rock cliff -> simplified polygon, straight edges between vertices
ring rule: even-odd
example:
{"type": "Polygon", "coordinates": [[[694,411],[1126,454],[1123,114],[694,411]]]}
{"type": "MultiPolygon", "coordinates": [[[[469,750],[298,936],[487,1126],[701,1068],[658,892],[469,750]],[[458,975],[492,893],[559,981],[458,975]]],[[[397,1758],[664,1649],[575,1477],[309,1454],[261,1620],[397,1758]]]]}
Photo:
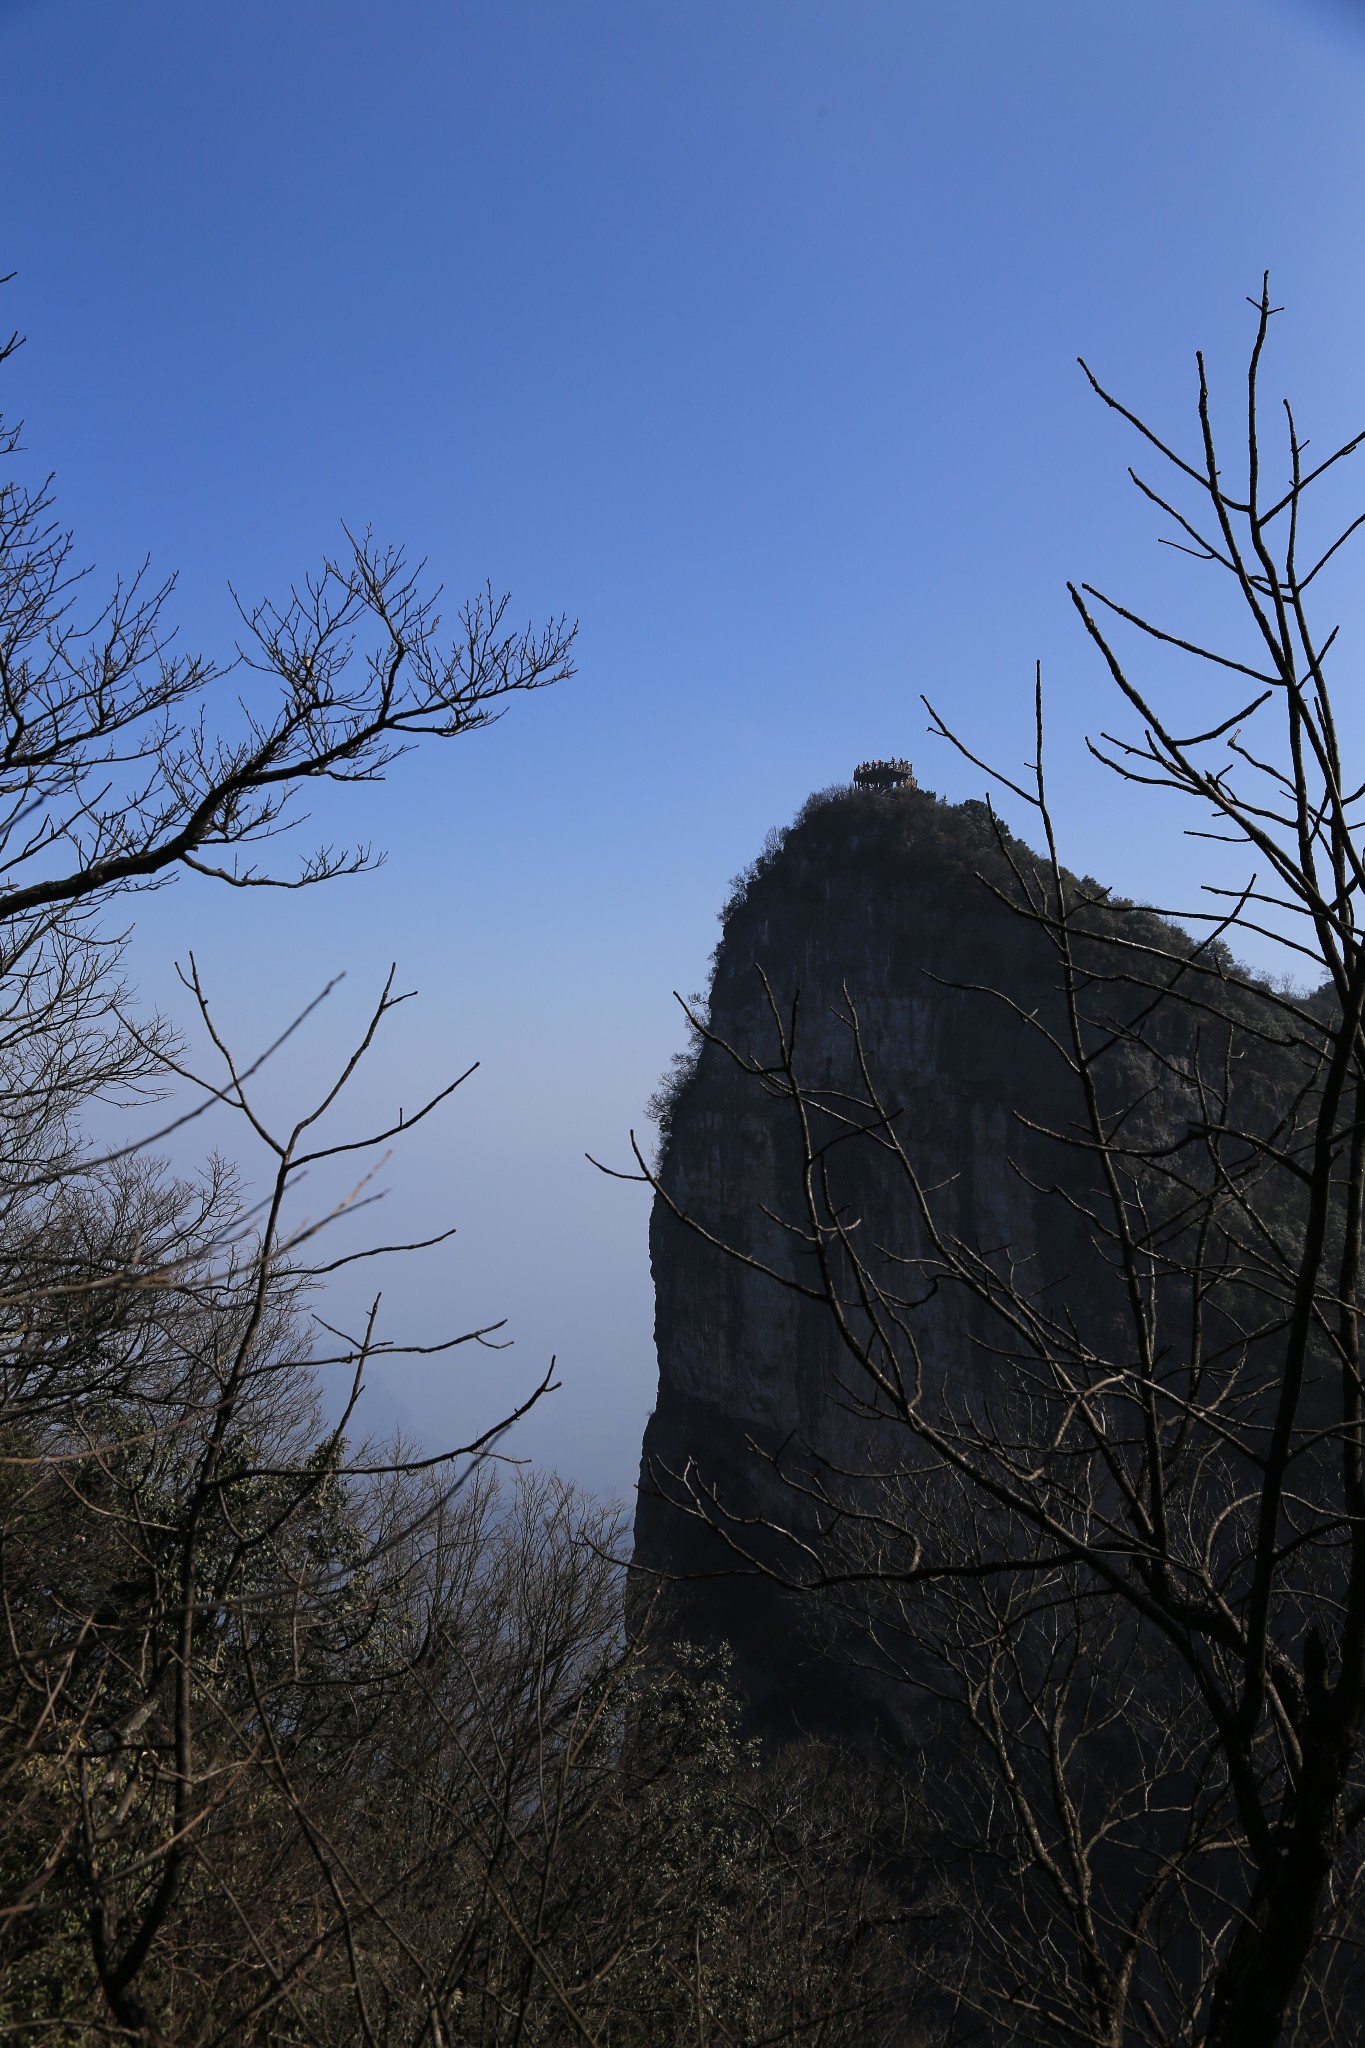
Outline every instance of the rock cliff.
{"type": "MultiPolygon", "coordinates": [[[[807,1084],[831,1101],[861,1092],[844,1012],[855,1001],[867,1056],[945,1225],[964,1240],[1009,1255],[1032,1289],[1066,1291],[1068,1310],[1100,1333],[1116,1312],[1115,1278],[1082,1218],[1096,1185],[1090,1160],[1041,1133],[1076,1128],[1075,1088],[1037,1024],[1065,1033],[1057,959],[1045,932],[1006,901],[1038,864],[1017,841],[1002,844],[984,804],[953,806],[909,785],[887,793],[838,789],[813,800],[739,883],[725,912],[707,1013],[708,1030],[751,1063],[772,1060],[776,1033],[764,978],[783,1016],[798,995],[797,1064],[807,1084]]],[[[757,1727],[850,1732],[904,1729],[905,1692],[886,1683],[854,1645],[811,1635],[801,1603],[742,1571],[708,1524],[680,1505],[688,1462],[749,1543],[764,1547],[764,1522],[812,1535],[818,1513],[777,1471],[855,1473],[877,1466],[884,1428],[861,1399],[826,1311],[729,1256],[675,1218],[670,1202],[716,1239],[800,1281],[805,1251],[784,1224],[800,1217],[800,1157],[787,1104],[710,1040],[701,1043],[661,1100],[661,1186],[650,1227],[660,1388],[643,1444],[634,1554],[644,1573],[675,1574],[673,1625],[681,1635],[728,1638],[757,1727]]],[[[1177,1014],[1154,1061],[1138,1047],[1116,1052],[1105,1085],[1135,1103],[1147,1135],[1190,1125],[1189,1041],[1209,1020],[1177,1014]]],[[[1008,1369],[960,1294],[940,1293],[917,1312],[917,1337],[929,1382],[981,1385],[1008,1369]]],[[[839,1163],[842,1198],[862,1210],[887,1250],[914,1249],[915,1218],[873,1147],[853,1143],[839,1163]]],[[[1096,884],[1096,930],[1122,916],[1126,933],[1178,958],[1193,942],[1149,913],[1108,909],[1096,884]]],[[[1239,1087],[1274,1093],[1253,1059],[1239,1087]]],[[[1135,988],[1103,998],[1131,1013],[1145,997],[1135,988]]]]}

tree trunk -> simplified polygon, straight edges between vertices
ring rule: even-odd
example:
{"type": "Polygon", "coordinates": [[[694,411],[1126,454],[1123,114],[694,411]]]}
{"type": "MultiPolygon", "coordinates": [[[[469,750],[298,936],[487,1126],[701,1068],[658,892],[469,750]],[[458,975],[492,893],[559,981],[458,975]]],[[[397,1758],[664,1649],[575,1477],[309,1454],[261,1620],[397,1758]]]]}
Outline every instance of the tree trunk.
{"type": "Polygon", "coordinates": [[[1306,1741],[1308,1783],[1301,1789],[1300,1808],[1278,1867],[1259,1890],[1215,1983],[1206,2042],[1208,2048],[1272,2048],[1280,2039],[1291,2003],[1323,1924],[1322,1906],[1342,1837],[1338,1743],[1313,1739],[1311,1724],[1306,1741]]]}

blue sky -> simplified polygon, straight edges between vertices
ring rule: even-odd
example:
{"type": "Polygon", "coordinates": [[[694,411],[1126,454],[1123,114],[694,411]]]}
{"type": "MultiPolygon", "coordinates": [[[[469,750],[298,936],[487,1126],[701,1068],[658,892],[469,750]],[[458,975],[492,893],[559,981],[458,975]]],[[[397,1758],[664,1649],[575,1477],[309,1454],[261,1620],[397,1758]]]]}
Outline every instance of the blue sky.
{"type": "Polygon", "coordinates": [[[578,615],[580,678],[475,739],[404,763],[387,785],[317,821],[387,847],[380,873],[303,899],[246,900],[182,886],[140,907],[133,965],[147,996],[180,1010],[170,965],[192,945],[234,1031],[252,1042],[343,966],[348,978],[310,1052],[273,1084],[289,1099],[393,959],[420,997],[363,1084],[357,1115],[480,1058],[480,1072],[389,1172],[389,1229],[456,1221],[455,1249],[389,1281],[392,1330],[416,1337],[505,1313],[516,1345],[495,1359],[375,1375],[374,1418],[437,1439],[487,1413],[558,1353],[564,1388],[519,1439],[526,1454],[625,1495],[655,1383],[643,1200],[592,1175],[583,1151],[617,1158],[680,1034],[670,992],[701,985],[727,880],[804,798],[873,752],[911,755],[923,783],[960,798],[982,781],[924,733],[921,688],[1005,761],[1024,758],[1033,660],[1049,679],[1057,802],[1071,861],[1148,900],[1179,901],[1195,871],[1172,818],[1135,807],[1087,765],[1080,737],[1112,716],[1063,586],[1081,575],[1202,620],[1206,587],[1152,545],[1154,529],[1123,481],[1132,448],[1083,388],[1077,353],[1172,432],[1189,427],[1194,346],[1232,383],[1247,337],[1246,297],[1268,265],[1284,305],[1271,376],[1322,438],[1365,423],[1365,15],[1342,0],[960,0],[950,8],[908,0],[525,0],[278,0],[192,8],[162,0],[0,0],[9,171],[1,204],[8,315],[30,338],[6,383],[37,465],[53,469],[81,554],[110,575],[143,559],[178,572],[184,641],[221,652],[233,636],[228,581],[249,596],[282,589],[336,543],[342,518],[408,544],[457,595],[490,578],[526,613],[578,615]]]}

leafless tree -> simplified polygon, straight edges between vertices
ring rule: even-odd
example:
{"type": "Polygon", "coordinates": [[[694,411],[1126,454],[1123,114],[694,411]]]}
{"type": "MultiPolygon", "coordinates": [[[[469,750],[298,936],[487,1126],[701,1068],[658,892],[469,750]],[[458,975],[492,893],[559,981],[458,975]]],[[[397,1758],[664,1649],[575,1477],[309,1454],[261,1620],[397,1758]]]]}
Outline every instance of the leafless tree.
{"type": "MultiPolygon", "coordinates": [[[[291,1210],[300,1173],[373,1157],[414,1119],[365,1135],[322,1130],[397,1001],[391,977],[360,1040],[316,1103],[277,1131],[261,1113],[253,1091],[265,1053],[244,1068],[217,1032],[195,966],[186,979],[222,1067],[196,1078],[164,1021],[137,1022],[120,972],[127,936],[109,919],[116,900],[189,870],[241,887],[314,885],[370,864],[369,849],[317,848],[287,873],[266,865],[305,785],[376,781],[419,737],[457,737],[488,724],[508,698],[571,675],[572,626],[516,631],[490,589],[461,608],[453,639],[442,641],[436,599],[398,553],[361,536],[280,604],[243,609],[243,641],[226,664],[176,652],[166,618],[172,585],[151,586],[144,570],[82,618],[83,579],[45,483],[30,489],[18,474],[19,428],[0,422],[0,453],[17,468],[0,489],[0,1466],[0,1550],[4,1925],[10,1950],[11,2028],[55,2026],[83,1977],[52,1930],[74,1915],[83,1927],[99,2010],[80,2005],[80,2028],[145,2040],[170,2039],[175,1946],[214,1835],[244,1840],[282,1808],[276,1747],[318,1746],[342,1698],[335,1643],[357,1586],[379,1573],[403,1530],[353,1491],[357,1482],[412,1473],[412,1459],[345,1448],[366,1362],[388,1346],[373,1311],[358,1333],[328,1332],[304,1313],[311,1286],[382,1247],[328,1257],[318,1231],[357,1205],[354,1194],[308,1224],[291,1210]],[[267,1159],[264,1187],[248,1197],[233,1170],[215,1158],[198,1179],[175,1179],[137,1136],[102,1151],[89,1136],[93,1109],[191,1089],[161,1138],[211,1105],[233,1113],[267,1159]],[[339,1423],[322,1425],[312,1375],[327,1362],[350,1365],[353,1391],[339,1423]],[[313,1683],[321,1642],[330,1679],[313,1683]]],[[[429,1465],[456,1486],[512,1416],[429,1465]]],[[[373,1614],[344,1669],[353,1691],[381,1647],[373,1614]]]]}
{"type": "MultiPolygon", "coordinates": [[[[625,1631],[615,1519],[555,1481],[498,1482],[489,1458],[520,1408],[435,1453],[366,1439],[358,1406],[368,1364],[396,1351],[374,1302],[349,1329],[317,1290],[375,1256],[425,1248],[335,1238],[370,1198],[377,1161],[460,1084],[377,1130],[348,1125],[348,1086],[402,999],[391,975],[354,1044],[304,1106],[271,1114],[261,1078],[309,1012],[247,1056],[227,1042],[194,960],[182,977],[208,1060],[196,1066],[167,1022],[138,1016],[117,900],[188,870],[239,887],[302,887],[352,873],[372,856],[324,845],[288,872],[268,863],[304,784],[374,781],[420,736],[459,737],[497,716],[505,699],[569,675],[573,629],[512,632],[491,590],[462,609],[452,644],[403,558],[362,537],[281,605],[244,609],[242,646],[225,666],[175,653],[164,623],[171,590],[136,578],[82,625],[69,539],[51,524],[49,491],[0,490],[0,1996],[0,2035],[79,2048],[103,2042],[533,2048],[532,2044],[908,2043],[914,2036],[897,1939],[909,1804],[828,1757],[764,1767],[741,1737],[724,1673],[695,1658],[655,1664],[648,1630],[625,1631]],[[213,1153],[200,1172],[173,1172],[155,1148],[210,1115],[231,1120],[239,1165],[213,1153]],[[144,1106],[170,1094],[158,1131],[141,1115],[123,1141],[109,1105],[144,1106]],[[305,1211],[302,1179],[337,1191],[305,1211]]],[[[497,1341],[475,1328],[428,1348],[497,1341]]]]}
{"type": "MultiPolygon", "coordinates": [[[[745,1560],[857,1613],[881,1656],[942,1705],[952,1767],[935,1768],[941,1820],[976,1856],[962,1894],[984,1971],[962,2004],[1023,2039],[1210,2043],[1210,2048],[1359,2037],[1365,1682],[1365,1477],[1359,1338],[1365,1147],[1365,964],[1360,774],[1347,761],[1328,674],[1338,635],[1314,614],[1326,572],[1365,514],[1309,540],[1314,507],[1361,435],[1312,463],[1289,405],[1277,435],[1262,420],[1260,379],[1273,310],[1267,285],[1257,300],[1237,480],[1216,439],[1207,374],[1198,359],[1198,440],[1188,458],[1085,374],[1171,479],[1132,478],[1194,562],[1229,579],[1246,631],[1226,648],[1168,628],[1086,585],[1071,591],[1077,612],[1138,732],[1093,741],[1092,752],[1126,782],[1176,793],[1196,810],[1195,833],[1244,849],[1250,872],[1178,927],[1077,880],[1062,864],[1045,779],[1041,682],[1032,780],[999,778],[1034,818],[1041,854],[998,829],[981,880],[1034,933],[1056,1000],[1029,1007],[1004,987],[979,991],[1044,1044],[1070,1095],[1067,1117],[1042,1124],[1024,1100],[1016,1124],[1041,1214],[1088,1241],[1088,1266],[1061,1289],[1038,1287],[1014,1248],[964,1234],[917,1161],[916,1134],[868,1054],[854,991],[843,1008],[847,1073],[833,1082],[803,1065],[799,1002],[770,986],[770,1046],[725,1045],[697,1014],[710,1054],[735,1059],[787,1126],[793,1164],[780,1215],[788,1252],[755,1253],[679,1203],[639,1151],[639,1169],[684,1222],[833,1319],[853,1399],[877,1430],[884,1480],[787,1461],[794,1513],[785,1529],[761,1528],[691,1470],[690,1502],[745,1560]],[[1213,679],[1217,702],[1190,721],[1190,695],[1138,680],[1123,634],[1158,657],[1194,663],[1213,679]],[[925,1364],[924,1317],[952,1314],[975,1368],[948,1385],[925,1364]],[[1238,938],[1285,948],[1306,991],[1237,966],[1238,938]],[[1057,1163],[1038,1179],[1039,1144],[1057,1163]]],[[[934,728],[988,769],[931,707],[934,728]]]]}

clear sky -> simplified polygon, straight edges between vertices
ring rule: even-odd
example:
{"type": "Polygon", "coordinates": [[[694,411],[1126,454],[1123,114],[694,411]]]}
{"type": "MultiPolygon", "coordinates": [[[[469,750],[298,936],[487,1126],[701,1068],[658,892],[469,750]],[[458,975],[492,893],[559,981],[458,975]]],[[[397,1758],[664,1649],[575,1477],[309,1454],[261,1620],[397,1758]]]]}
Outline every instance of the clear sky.
{"type": "Polygon", "coordinates": [[[870,754],[909,754],[922,782],[960,799],[982,780],[925,735],[921,688],[1003,759],[1024,758],[1034,658],[1050,679],[1058,801],[1071,862],[1147,900],[1176,901],[1191,870],[1187,848],[1088,769],[1079,736],[1113,715],[1063,589],[1081,575],[1200,617],[1202,586],[1181,581],[1122,477],[1133,451],[1081,384],[1078,352],[1172,432],[1188,424],[1194,346],[1235,377],[1262,269],[1285,304],[1271,376],[1319,437],[1365,425],[1365,14],[1340,0],[627,0],[118,0],[0,0],[7,318],[30,338],[5,387],[86,557],[110,575],[143,559],[178,570],[185,642],[221,652],[233,635],[228,579],[247,595],[279,591],[336,543],[342,518],[407,543],[457,595],[489,577],[526,613],[579,616],[581,677],[477,738],[416,759],[318,827],[355,830],[389,849],[381,872],[305,898],[242,899],[183,884],[141,906],[133,962],[148,997],[178,1008],[170,964],[192,945],[234,1031],[252,1042],[344,966],[338,1020],[277,1086],[297,1089],[391,959],[421,996],[361,1091],[377,1112],[476,1057],[483,1063],[443,1120],[391,1164],[387,1231],[456,1221],[455,1249],[389,1280],[393,1330],[419,1338],[505,1313],[516,1345],[493,1360],[375,1374],[375,1418],[439,1440],[527,1385],[555,1351],[564,1387],[521,1434],[522,1450],[608,1492],[628,1492],[655,1383],[643,1198],[593,1175],[583,1152],[617,1158],[680,1034],[670,991],[701,986],[727,880],[806,796],[870,754]]]}

